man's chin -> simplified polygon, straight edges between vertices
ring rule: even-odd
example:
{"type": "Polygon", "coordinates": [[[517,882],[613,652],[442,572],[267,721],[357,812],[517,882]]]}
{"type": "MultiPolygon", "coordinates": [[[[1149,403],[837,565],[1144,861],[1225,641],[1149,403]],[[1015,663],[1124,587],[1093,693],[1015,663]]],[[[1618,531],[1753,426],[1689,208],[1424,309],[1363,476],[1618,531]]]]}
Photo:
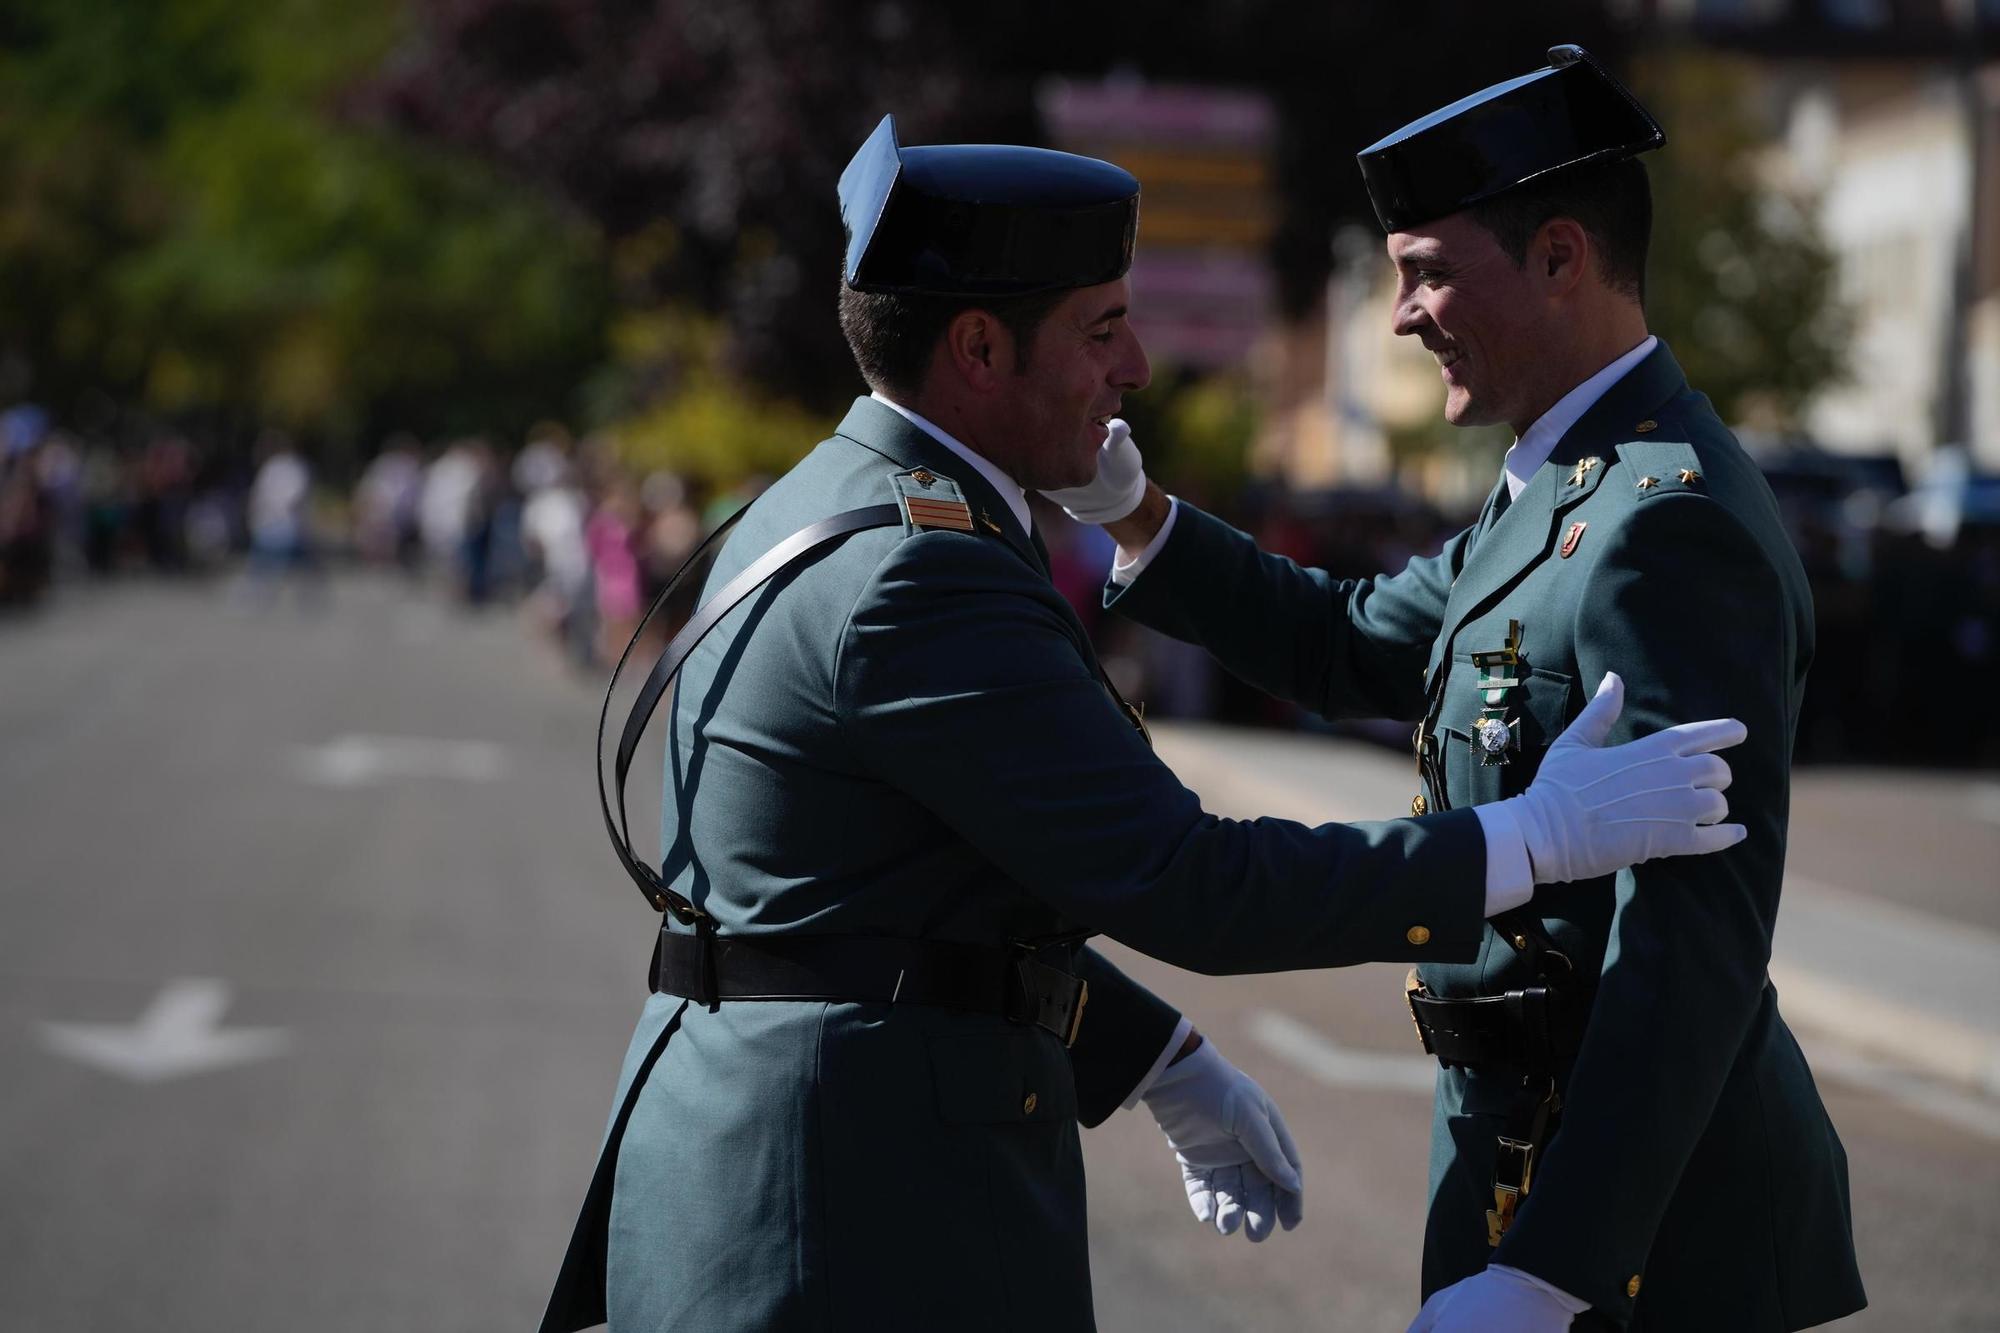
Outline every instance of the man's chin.
{"type": "Polygon", "coordinates": [[[1447,423],[1455,427],[1475,427],[1493,424],[1498,418],[1490,412],[1483,409],[1469,394],[1447,393],[1443,414],[1447,423]]]}
{"type": "Polygon", "coordinates": [[[1090,453],[1065,475],[1063,480],[1039,489],[1065,489],[1088,485],[1096,479],[1099,459],[1097,450],[1093,448],[1090,453]]]}

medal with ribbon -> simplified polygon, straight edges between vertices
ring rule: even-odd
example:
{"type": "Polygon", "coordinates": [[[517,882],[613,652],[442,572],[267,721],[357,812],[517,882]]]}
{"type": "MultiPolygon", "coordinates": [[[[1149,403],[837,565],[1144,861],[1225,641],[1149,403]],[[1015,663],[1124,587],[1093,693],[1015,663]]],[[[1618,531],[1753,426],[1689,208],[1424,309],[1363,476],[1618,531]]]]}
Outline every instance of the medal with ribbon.
{"type": "Polygon", "coordinates": [[[1473,724],[1473,746],[1480,756],[1480,766],[1506,765],[1519,747],[1518,719],[1509,719],[1510,693],[1521,684],[1521,626],[1519,620],[1510,620],[1505,646],[1498,650],[1472,653],[1472,660],[1479,673],[1478,686],[1482,707],[1473,724]]]}

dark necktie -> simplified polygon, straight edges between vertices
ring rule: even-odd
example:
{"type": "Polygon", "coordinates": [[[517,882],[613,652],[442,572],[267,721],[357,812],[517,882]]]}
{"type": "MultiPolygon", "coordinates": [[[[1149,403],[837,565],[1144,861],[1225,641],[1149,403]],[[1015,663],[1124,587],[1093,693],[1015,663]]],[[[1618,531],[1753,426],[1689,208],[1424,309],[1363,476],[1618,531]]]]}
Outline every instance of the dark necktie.
{"type": "Polygon", "coordinates": [[[1489,498],[1476,528],[1476,537],[1483,537],[1499,520],[1509,506],[1512,499],[1507,477],[1504,471],[1493,493],[1489,498]]]}

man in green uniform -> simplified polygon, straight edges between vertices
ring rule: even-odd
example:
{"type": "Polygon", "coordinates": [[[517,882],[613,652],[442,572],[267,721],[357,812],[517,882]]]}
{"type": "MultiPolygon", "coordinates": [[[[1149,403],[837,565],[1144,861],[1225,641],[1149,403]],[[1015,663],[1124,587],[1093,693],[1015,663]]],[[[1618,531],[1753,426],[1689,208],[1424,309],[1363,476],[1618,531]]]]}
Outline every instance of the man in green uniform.
{"type": "Polygon", "coordinates": [[[672,701],[660,873],[626,862],[664,917],[647,1002],[625,1062],[611,1125],[543,1328],[568,1331],[608,1317],[615,1330],[1089,1330],[1092,1319],[1079,1128],[1143,1098],[1167,1132],[1198,1218],[1257,1237],[1298,1220],[1302,1180],[1276,1108],[1175,1013],[1080,944],[1093,931],[1202,972],[1247,972],[1393,959],[1474,959],[1488,913],[1527,901],[1531,859],[1573,860],[1601,874],[1639,859],[1729,846],[1718,748],[1741,739],[1738,723],[1693,724],[1628,747],[1601,748],[1618,704],[1609,695],[1567,738],[1558,776],[1505,806],[1354,826],[1218,820],[1158,761],[1104,679],[1085,633],[1051,583],[1023,490],[1086,481],[1124,394],[1144,386],[1149,368],[1125,315],[1138,183],[1113,165],[1041,150],[983,145],[901,149],[886,119],[848,167],[839,192],[849,239],[840,307],[843,327],[870,387],[833,435],[747,510],[708,576],[709,604],[676,639],[652,686],[691,643],[672,701]]]}
{"type": "Polygon", "coordinates": [[[1054,497],[1112,532],[1122,548],[1109,597],[1122,613],[1207,648],[1243,679],[1325,715],[1418,718],[1419,812],[1481,808],[1549,778],[1550,742],[1585,705],[1587,684],[1617,665],[1629,684],[1616,736],[1645,736],[1677,716],[1729,714],[1749,724],[1730,795],[1750,837],[1719,856],[1656,861],[1601,879],[1534,858],[1539,889],[1526,909],[1495,915],[1474,960],[1422,959],[1408,998],[1426,1047],[1444,1064],[1436,1092],[1420,1330],[1534,1333],[1577,1327],[1760,1333],[1820,1324],[1864,1305],[1852,1244],[1845,1156],[1766,975],[1784,860],[1790,752],[1814,631],[1807,585],[1762,476],[1645,323],[1642,287],[1652,208],[1640,153],[1665,142],[1654,118],[1578,47],[1555,48],[1548,67],[1451,104],[1359,155],[1398,276],[1394,326],[1436,355],[1453,424],[1510,424],[1518,438],[1478,523],[1397,575],[1344,582],[1259,552],[1248,538],[1151,487],[1122,428],[1110,435],[1094,482],[1054,497]]]}

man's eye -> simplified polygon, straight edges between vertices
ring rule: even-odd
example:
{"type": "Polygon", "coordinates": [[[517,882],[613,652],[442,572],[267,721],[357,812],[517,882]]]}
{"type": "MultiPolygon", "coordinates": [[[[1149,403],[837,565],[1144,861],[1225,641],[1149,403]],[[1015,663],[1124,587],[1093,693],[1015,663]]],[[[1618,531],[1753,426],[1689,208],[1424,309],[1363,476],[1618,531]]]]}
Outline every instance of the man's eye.
{"type": "Polygon", "coordinates": [[[1442,270],[1425,268],[1419,268],[1414,271],[1414,275],[1417,281],[1427,286],[1435,286],[1444,280],[1446,275],[1442,270]]]}
{"type": "Polygon", "coordinates": [[[1103,332],[1091,335],[1091,340],[1098,343],[1107,344],[1112,341],[1113,335],[1112,331],[1108,329],[1103,332]]]}

